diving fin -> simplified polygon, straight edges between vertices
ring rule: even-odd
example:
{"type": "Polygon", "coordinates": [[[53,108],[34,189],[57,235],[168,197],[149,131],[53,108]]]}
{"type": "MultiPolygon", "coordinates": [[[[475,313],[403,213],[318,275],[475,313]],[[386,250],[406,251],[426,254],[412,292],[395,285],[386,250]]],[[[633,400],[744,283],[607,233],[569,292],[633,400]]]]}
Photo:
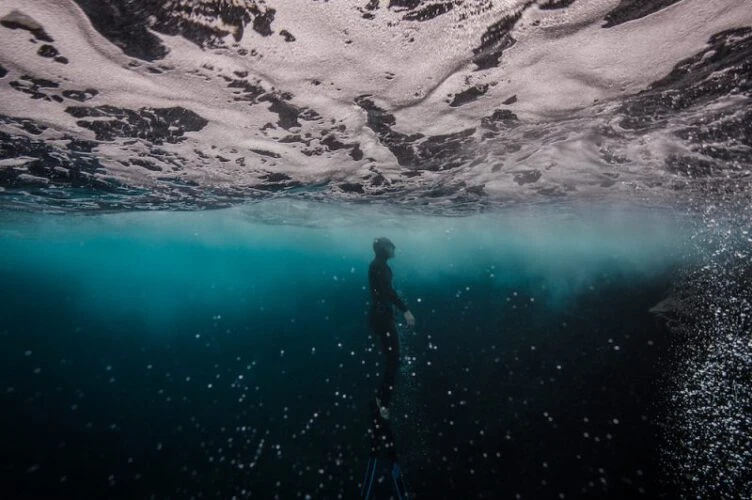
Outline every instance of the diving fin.
{"type": "Polygon", "coordinates": [[[403,475],[400,467],[398,463],[394,462],[392,466],[391,474],[393,479],[395,490],[397,496],[397,500],[409,500],[409,495],[406,487],[404,481],[403,475]]]}
{"type": "MultiPolygon", "coordinates": [[[[375,457],[370,457],[367,464],[366,471],[361,490],[361,496],[362,500],[370,500],[374,492],[374,486],[377,474],[384,468],[379,466],[379,460],[375,457]]],[[[410,498],[404,479],[401,468],[397,462],[391,462],[390,476],[392,477],[396,500],[409,500],[410,498]]]]}
{"type": "Polygon", "coordinates": [[[361,491],[361,498],[364,500],[370,500],[371,496],[373,492],[373,486],[376,474],[377,458],[375,457],[370,457],[368,462],[364,479],[361,491]]]}

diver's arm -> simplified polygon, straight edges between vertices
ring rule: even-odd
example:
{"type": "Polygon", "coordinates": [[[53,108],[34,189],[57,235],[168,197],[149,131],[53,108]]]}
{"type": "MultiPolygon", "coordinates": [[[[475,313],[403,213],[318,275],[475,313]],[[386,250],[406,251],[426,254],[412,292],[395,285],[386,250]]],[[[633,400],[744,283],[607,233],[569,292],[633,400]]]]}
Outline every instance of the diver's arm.
{"type": "Polygon", "coordinates": [[[389,297],[391,301],[402,313],[409,312],[407,307],[394,290],[390,283],[388,288],[389,292],[389,297]]]}
{"type": "Polygon", "coordinates": [[[374,268],[374,286],[379,296],[384,298],[388,302],[394,304],[401,312],[405,312],[409,309],[400,298],[392,286],[392,281],[391,270],[383,265],[374,268]]]}
{"type": "Polygon", "coordinates": [[[392,283],[392,275],[391,270],[387,267],[384,268],[379,271],[380,290],[384,293],[382,294],[403,313],[409,310],[393,288],[392,283]]]}
{"type": "Polygon", "coordinates": [[[404,313],[404,317],[407,324],[412,328],[415,324],[415,320],[414,316],[401,299],[393,288],[391,282],[391,280],[387,278],[387,282],[386,284],[389,291],[389,298],[400,311],[404,313]]]}
{"type": "Polygon", "coordinates": [[[412,328],[415,324],[415,320],[414,316],[404,303],[399,297],[390,285],[389,289],[391,290],[391,298],[396,307],[402,312],[403,312],[406,323],[412,328]]]}
{"type": "Polygon", "coordinates": [[[386,267],[374,267],[373,270],[373,275],[374,287],[379,296],[383,297],[396,306],[400,311],[404,313],[405,320],[410,327],[413,327],[415,323],[415,318],[393,288],[391,281],[391,271],[386,267]]]}

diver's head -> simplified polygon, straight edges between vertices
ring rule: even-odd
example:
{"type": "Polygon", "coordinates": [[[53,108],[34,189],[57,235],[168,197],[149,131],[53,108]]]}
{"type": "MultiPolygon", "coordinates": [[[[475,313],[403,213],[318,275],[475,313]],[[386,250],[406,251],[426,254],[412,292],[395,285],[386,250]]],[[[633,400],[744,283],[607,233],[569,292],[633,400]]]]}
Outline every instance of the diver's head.
{"type": "Polygon", "coordinates": [[[388,259],[394,257],[395,249],[395,245],[388,238],[384,237],[380,237],[375,239],[373,243],[373,249],[377,257],[388,259]]]}

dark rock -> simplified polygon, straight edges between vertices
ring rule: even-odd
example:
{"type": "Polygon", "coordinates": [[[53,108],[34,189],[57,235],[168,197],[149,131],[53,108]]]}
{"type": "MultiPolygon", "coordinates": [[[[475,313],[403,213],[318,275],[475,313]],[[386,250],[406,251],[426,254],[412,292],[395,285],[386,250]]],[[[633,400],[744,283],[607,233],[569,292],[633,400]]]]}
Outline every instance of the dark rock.
{"type": "Polygon", "coordinates": [[[656,12],[676,3],[681,0],[621,0],[620,4],[605,16],[605,21],[604,28],[608,28],[633,20],[641,18],[656,12]]]}
{"type": "Polygon", "coordinates": [[[273,112],[278,114],[279,118],[277,125],[287,130],[293,127],[301,127],[300,123],[298,122],[299,108],[291,104],[285,102],[278,96],[274,94],[266,94],[258,100],[263,101],[267,101],[272,103],[268,109],[273,112]]]}
{"type": "Polygon", "coordinates": [[[542,187],[537,189],[537,192],[542,195],[552,197],[561,197],[566,196],[566,192],[561,189],[560,187],[556,186],[549,187],[542,187]]]}
{"type": "Polygon", "coordinates": [[[311,157],[312,156],[319,156],[323,155],[325,151],[324,148],[318,147],[315,148],[305,149],[300,150],[302,151],[300,152],[307,156],[311,157]]]}
{"type": "Polygon", "coordinates": [[[320,114],[314,110],[309,108],[301,108],[299,112],[298,118],[305,121],[312,121],[321,120],[322,118],[320,114]]]}
{"type": "Polygon", "coordinates": [[[39,135],[49,128],[44,125],[36,123],[31,120],[25,119],[20,119],[19,122],[23,129],[31,134],[35,135],[39,135]]]}
{"type": "Polygon", "coordinates": [[[470,169],[487,161],[487,156],[485,155],[481,155],[481,156],[473,160],[468,166],[470,169]]]}
{"type": "Polygon", "coordinates": [[[298,142],[303,143],[307,145],[310,144],[310,141],[303,140],[300,135],[296,134],[292,135],[288,135],[278,140],[278,142],[283,143],[291,143],[298,142]]]}
{"type": "Polygon", "coordinates": [[[52,58],[58,55],[59,53],[55,47],[51,45],[45,44],[38,49],[37,54],[42,57],[48,58],[52,58]]]}
{"type": "Polygon", "coordinates": [[[207,125],[208,121],[194,112],[190,110],[180,107],[173,107],[169,108],[158,108],[154,109],[154,113],[166,123],[171,126],[175,126],[186,131],[199,131],[207,125]]]}
{"type": "Polygon", "coordinates": [[[370,185],[374,187],[378,187],[383,186],[389,184],[388,180],[382,175],[377,173],[377,174],[373,176],[370,180],[370,185]]]}
{"type": "Polygon", "coordinates": [[[429,136],[417,146],[417,153],[421,162],[425,162],[426,167],[428,167],[435,163],[432,168],[423,168],[433,170],[444,170],[450,168],[454,162],[448,162],[447,160],[453,160],[462,156],[463,151],[466,146],[472,143],[471,136],[475,133],[475,129],[468,129],[456,133],[436,136],[429,136]]]}
{"type": "Polygon", "coordinates": [[[665,166],[667,171],[671,173],[692,178],[698,178],[711,177],[718,174],[721,169],[716,167],[713,162],[700,158],[683,155],[671,154],[665,160],[665,166]]]}
{"type": "Polygon", "coordinates": [[[1,64],[0,66],[0,78],[1,78],[5,77],[8,73],[8,70],[4,67],[1,64]]]}
{"type": "Polygon", "coordinates": [[[502,104],[506,105],[510,105],[516,103],[517,101],[517,97],[518,96],[514,95],[502,102],[502,104]]]}
{"type": "Polygon", "coordinates": [[[364,193],[363,185],[359,183],[343,183],[338,186],[343,192],[350,193],[356,193],[360,194],[364,193]]]}
{"type": "Polygon", "coordinates": [[[448,184],[437,186],[426,191],[423,195],[432,198],[446,198],[456,194],[458,190],[457,186],[449,185],[448,184]]]}
{"type": "Polygon", "coordinates": [[[538,8],[542,10],[552,10],[566,8],[572,4],[577,0],[546,0],[538,4],[538,8]]]}
{"type": "Polygon", "coordinates": [[[242,93],[242,97],[236,97],[235,100],[242,101],[248,101],[256,103],[259,96],[263,95],[266,91],[262,86],[248,82],[247,80],[232,80],[227,87],[235,89],[239,89],[241,90],[233,93],[242,93]]]}
{"type": "Polygon", "coordinates": [[[134,165],[140,166],[148,170],[153,171],[162,171],[162,168],[148,160],[136,158],[130,160],[130,163],[134,165]]]}
{"type": "Polygon", "coordinates": [[[367,112],[367,121],[369,128],[378,133],[385,133],[390,132],[390,127],[396,124],[396,120],[393,115],[392,115],[375,105],[368,95],[360,96],[354,101],[367,112]]]}
{"type": "Polygon", "coordinates": [[[476,85],[471,87],[466,90],[455,95],[453,100],[450,104],[450,107],[458,107],[465,104],[476,100],[487,92],[488,88],[487,84],[483,85],[476,85]]]}
{"type": "Polygon", "coordinates": [[[61,93],[66,98],[74,100],[81,102],[84,102],[96,96],[99,92],[95,89],[87,89],[82,91],[78,90],[66,90],[61,93]]]}
{"type": "Polygon", "coordinates": [[[178,186],[191,187],[195,188],[196,187],[200,187],[199,183],[193,180],[187,179],[178,179],[170,178],[166,179],[158,176],[157,180],[168,180],[174,185],[178,186]]]}
{"type": "Polygon", "coordinates": [[[98,120],[94,121],[80,120],[76,123],[82,127],[87,128],[95,132],[97,140],[113,140],[117,138],[139,138],[151,141],[155,144],[160,144],[164,142],[173,143],[182,141],[185,132],[198,131],[207,125],[208,121],[197,114],[182,107],[164,108],[142,108],[138,111],[110,106],[100,106],[98,107],[69,107],[65,111],[76,118],[111,118],[107,120],[98,120]]]}
{"type": "Polygon", "coordinates": [[[744,95],[752,98],[752,55],[752,28],[748,27],[724,31],[711,37],[706,48],[697,54],[679,62],[667,76],[651,84],[649,88],[630,99],[621,106],[620,111],[624,116],[620,124],[622,128],[641,129],[660,123],[667,118],[689,108],[707,104],[719,98],[731,95],[744,95]]]}
{"type": "MultiPolygon", "coordinates": [[[[106,172],[96,157],[89,155],[81,155],[64,149],[60,149],[42,140],[36,140],[23,136],[14,136],[0,131],[0,158],[12,158],[27,157],[31,159],[26,165],[26,171],[33,177],[47,179],[51,182],[38,181],[47,185],[51,184],[62,187],[85,188],[96,190],[112,191],[120,188],[112,183],[97,178],[93,174],[106,172]]],[[[20,177],[25,174],[22,169],[6,168],[0,170],[0,186],[11,189],[26,185],[35,180],[28,177],[20,177]]],[[[17,119],[0,115],[0,123],[17,123],[17,119]]]]}
{"type": "Polygon", "coordinates": [[[495,110],[492,115],[481,119],[481,127],[487,129],[497,131],[501,130],[503,128],[511,128],[517,126],[519,120],[515,113],[506,109],[495,110]]]}
{"type": "Polygon", "coordinates": [[[121,48],[127,55],[144,60],[151,61],[164,58],[169,51],[149,30],[172,36],[181,36],[203,48],[224,47],[224,37],[232,35],[236,41],[240,41],[248,24],[253,23],[253,29],[265,35],[271,34],[271,23],[274,17],[274,9],[267,8],[253,0],[219,0],[208,2],[169,2],[165,0],[152,0],[137,2],[121,0],[75,0],[89,18],[97,31],[121,48]]]}
{"type": "Polygon", "coordinates": [[[96,108],[88,107],[70,107],[64,110],[75,118],[94,117],[103,117],[112,115],[119,116],[124,116],[127,111],[134,113],[131,111],[107,105],[104,105],[96,108]]]}
{"type": "Polygon", "coordinates": [[[99,143],[82,139],[78,139],[72,138],[68,144],[67,143],[67,148],[72,151],[83,152],[91,152],[99,143]]]}
{"type": "Polygon", "coordinates": [[[529,183],[535,183],[541,178],[542,174],[539,170],[529,170],[527,171],[519,172],[514,175],[513,180],[519,185],[523,185],[529,183]]]}
{"type": "Polygon", "coordinates": [[[699,145],[729,143],[748,147],[752,147],[752,109],[747,108],[737,113],[722,112],[711,114],[707,114],[689,127],[679,130],[676,134],[681,138],[699,145]]]}
{"type": "Polygon", "coordinates": [[[321,144],[326,147],[328,151],[334,151],[342,149],[350,149],[350,156],[356,161],[363,159],[363,153],[358,143],[354,143],[346,144],[340,141],[333,135],[329,135],[320,141],[321,144]]]}
{"type": "Polygon", "coordinates": [[[272,8],[268,8],[265,12],[261,12],[257,14],[253,21],[253,27],[254,31],[255,31],[263,36],[269,36],[272,34],[271,25],[274,19],[276,10],[272,8]]]}
{"type": "Polygon", "coordinates": [[[689,99],[695,101],[702,95],[710,94],[712,98],[733,94],[735,89],[738,93],[752,94],[752,81],[748,78],[752,71],[752,28],[748,27],[724,31],[712,36],[708,41],[709,47],[697,54],[678,63],[667,76],[651,84],[650,90],[687,89],[691,92],[689,99]],[[709,82],[701,82],[711,76],[720,76],[709,82]],[[713,75],[721,71],[730,74],[718,75],[713,75]],[[698,83],[704,83],[699,89],[695,88],[698,83]]]}
{"type": "Polygon", "coordinates": [[[284,37],[286,43],[287,42],[292,42],[296,41],[296,38],[290,33],[286,30],[280,30],[280,35],[284,37]]]}
{"type": "Polygon", "coordinates": [[[278,192],[297,187],[298,187],[302,184],[297,181],[289,181],[291,182],[279,183],[273,183],[261,184],[253,186],[256,190],[271,192],[278,192]]]}
{"type": "MultiPolygon", "coordinates": [[[[523,8],[506,16],[489,27],[487,29],[481,37],[481,42],[479,46],[473,50],[474,55],[473,61],[476,65],[478,70],[486,69],[498,66],[499,60],[504,51],[514,45],[516,41],[510,34],[525,9],[523,8]]],[[[525,8],[529,7],[533,3],[527,3],[525,8]]]]}
{"type": "Polygon", "coordinates": [[[265,180],[265,183],[253,186],[255,188],[264,191],[276,192],[300,186],[300,182],[292,180],[287,174],[281,173],[268,173],[259,176],[260,179],[265,180]]]}
{"type": "Polygon", "coordinates": [[[419,10],[406,14],[402,18],[407,21],[425,21],[430,20],[451,11],[454,7],[454,2],[443,2],[441,3],[431,4],[419,10]]]}
{"type": "Polygon", "coordinates": [[[68,64],[69,62],[69,61],[66,57],[62,56],[56,56],[53,60],[58,63],[63,64],[68,64]]]}
{"type": "Polygon", "coordinates": [[[421,0],[390,0],[388,7],[390,9],[395,7],[400,8],[413,9],[420,5],[421,0]]]}
{"type": "Polygon", "coordinates": [[[355,144],[353,148],[351,149],[350,154],[351,158],[356,161],[359,161],[363,159],[364,155],[363,151],[360,148],[359,144],[355,144]]]}
{"type": "Polygon", "coordinates": [[[54,41],[45,31],[42,26],[33,19],[17,10],[14,10],[0,20],[0,25],[13,30],[18,29],[22,29],[28,31],[38,40],[52,43],[54,41]]]}
{"type": "Polygon", "coordinates": [[[51,88],[58,88],[59,84],[53,81],[45,79],[37,79],[26,76],[22,77],[23,80],[31,81],[36,87],[51,88]]]}
{"type": "Polygon", "coordinates": [[[627,157],[622,154],[616,153],[608,149],[601,149],[600,154],[601,158],[606,162],[610,164],[623,164],[628,162],[627,157]]]}
{"type": "Polygon", "coordinates": [[[326,145],[329,151],[333,151],[341,149],[347,146],[343,143],[338,141],[334,135],[329,135],[324,139],[320,141],[322,145],[326,145]]]}
{"type": "Polygon", "coordinates": [[[259,176],[259,178],[266,180],[270,182],[278,182],[291,180],[291,177],[289,175],[282,173],[269,173],[259,176]]]}
{"type": "Polygon", "coordinates": [[[275,158],[281,158],[281,155],[277,153],[265,150],[257,149],[251,149],[251,151],[257,154],[264,156],[275,158]]]}
{"type": "Polygon", "coordinates": [[[32,99],[43,99],[49,101],[53,98],[40,90],[44,88],[55,88],[59,87],[59,83],[44,79],[36,79],[24,74],[19,80],[9,82],[10,87],[18,91],[29,94],[32,99]]]}
{"type": "Polygon", "coordinates": [[[376,133],[380,140],[395,156],[400,165],[420,170],[438,171],[456,168],[471,160],[473,139],[474,129],[470,129],[451,134],[427,137],[421,134],[408,135],[392,131],[391,127],[396,121],[393,116],[377,106],[367,95],[356,98],[356,103],[367,112],[367,125],[376,133]]]}
{"type": "Polygon", "coordinates": [[[529,129],[524,131],[522,135],[523,138],[536,141],[539,139],[543,138],[546,134],[545,130],[539,129],[529,129]]]}

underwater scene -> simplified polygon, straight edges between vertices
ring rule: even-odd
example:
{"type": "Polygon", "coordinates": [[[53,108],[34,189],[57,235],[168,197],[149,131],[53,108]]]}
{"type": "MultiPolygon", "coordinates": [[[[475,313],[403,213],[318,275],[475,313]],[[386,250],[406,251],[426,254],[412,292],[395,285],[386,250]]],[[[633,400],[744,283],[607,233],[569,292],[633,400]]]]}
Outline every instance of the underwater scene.
{"type": "Polygon", "coordinates": [[[752,482],[752,9],[742,0],[2,0],[0,8],[0,467],[2,498],[343,499],[751,498],[752,482]]]}

